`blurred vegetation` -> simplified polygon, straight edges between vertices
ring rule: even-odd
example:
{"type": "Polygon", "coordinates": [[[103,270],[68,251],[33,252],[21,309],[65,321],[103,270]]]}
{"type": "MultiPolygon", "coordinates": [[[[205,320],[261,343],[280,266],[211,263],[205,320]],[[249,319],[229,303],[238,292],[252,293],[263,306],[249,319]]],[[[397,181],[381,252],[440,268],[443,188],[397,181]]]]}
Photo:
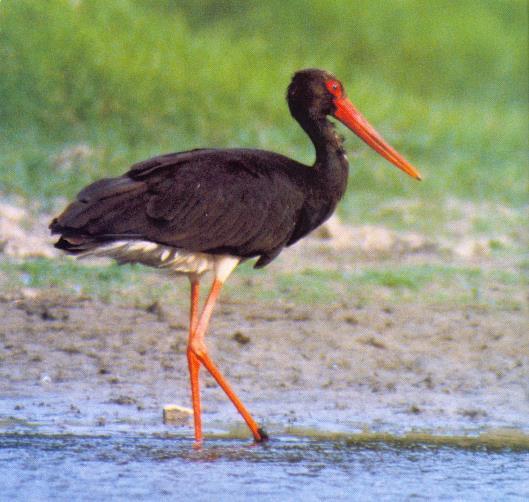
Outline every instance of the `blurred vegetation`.
{"type": "Polygon", "coordinates": [[[527,6],[524,0],[411,0],[388,2],[383,0],[329,1],[321,0],[259,1],[125,0],[5,0],[0,3],[0,163],[0,192],[18,194],[50,205],[57,195],[73,196],[84,184],[98,177],[121,173],[133,162],[154,154],[205,146],[249,146],[274,150],[310,163],[314,155],[306,137],[290,117],[283,97],[292,72],[303,67],[320,67],[333,71],[345,84],[351,98],[383,135],[421,170],[426,181],[417,184],[379,158],[351,134],[345,132],[352,165],[350,191],[343,212],[365,216],[378,201],[392,197],[421,197],[434,207],[442,196],[492,200],[517,206],[527,203],[529,172],[527,168],[528,128],[527,6]],[[88,145],[88,152],[64,159],[64,151],[79,143],[88,145]]]}

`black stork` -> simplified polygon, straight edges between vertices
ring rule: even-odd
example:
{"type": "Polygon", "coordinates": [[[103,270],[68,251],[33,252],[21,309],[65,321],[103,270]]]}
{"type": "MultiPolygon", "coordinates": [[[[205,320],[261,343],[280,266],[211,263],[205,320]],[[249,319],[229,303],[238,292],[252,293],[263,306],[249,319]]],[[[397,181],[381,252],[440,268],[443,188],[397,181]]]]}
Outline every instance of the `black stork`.
{"type": "Polygon", "coordinates": [[[135,164],[123,176],[99,180],[83,189],[76,198],[50,225],[52,233],[61,235],[55,247],[75,255],[91,255],[112,257],[121,263],[139,263],[187,276],[191,284],[190,320],[187,353],[194,418],[195,442],[200,444],[202,437],[199,372],[202,364],[225,392],[244,419],[258,443],[268,438],[249,413],[209,356],[205,342],[205,336],[213,310],[223,284],[239,263],[250,258],[258,258],[254,266],[259,269],[270,263],[285,247],[295,243],[329,218],[347,188],[348,164],[342,142],[328,116],[333,116],[349,128],[378,153],[409,175],[420,180],[420,173],[384,140],[350,102],[340,81],[331,73],[317,69],[306,69],[295,73],[287,91],[289,111],[309,136],[315,148],[316,158],[314,165],[308,166],[276,153],[254,149],[200,149],[163,155],[135,164]],[[199,316],[199,287],[202,276],[209,271],[214,272],[212,287],[199,316]]]}

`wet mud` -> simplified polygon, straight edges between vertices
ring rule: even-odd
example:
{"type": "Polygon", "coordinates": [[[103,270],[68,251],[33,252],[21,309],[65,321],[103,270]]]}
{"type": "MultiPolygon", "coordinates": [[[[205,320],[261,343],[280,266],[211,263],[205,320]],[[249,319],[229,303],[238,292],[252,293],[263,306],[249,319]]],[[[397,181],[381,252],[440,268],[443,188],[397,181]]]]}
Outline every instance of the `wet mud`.
{"type": "MultiPolygon", "coordinates": [[[[481,308],[390,304],[379,306],[342,303],[331,307],[284,305],[280,300],[270,303],[232,303],[228,298],[218,304],[207,339],[211,355],[257,420],[273,435],[316,431],[327,433],[370,431],[395,434],[419,431],[446,434],[495,428],[512,428],[527,432],[529,411],[529,341],[525,311],[489,311],[481,308]]],[[[33,298],[9,297],[0,298],[0,375],[2,428],[32,427],[32,423],[53,431],[82,429],[91,433],[119,428],[133,432],[158,430],[192,435],[190,424],[176,427],[162,424],[162,407],[169,403],[190,407],[189,387],[185,353],[187,340],[187,305],[155,304],[146,307],[106,303],[92,299],[43,291],[33,298]]],[[[212,379],[202,373],[204,432],[249,435],[234,409],[212,379]]]]}

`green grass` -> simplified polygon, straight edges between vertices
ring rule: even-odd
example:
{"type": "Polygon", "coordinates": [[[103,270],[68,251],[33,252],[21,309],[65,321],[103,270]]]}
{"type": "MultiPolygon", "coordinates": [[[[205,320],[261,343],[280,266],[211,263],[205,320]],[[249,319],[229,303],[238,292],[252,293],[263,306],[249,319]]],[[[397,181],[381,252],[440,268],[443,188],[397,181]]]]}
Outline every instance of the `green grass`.
{"type": "Polygon", "coordinates": [[[250,296],[266,301],[277,301],[278,294],[285,300],[300,304],[336,304],[341,302],[357,304],[369,304],[387,301],[391,303],[411,302],[421,304],[482,306],[494,309],[521,309],[525,298],[519,293],[529,287],[529,275],[522,265],[517,269],[507,270],[499,268],[483,269],[478,266],[455,266],[439,264],[405,265],[389,265],[382,262],[375,265],[365,265],[360,271],[346,272],[335,270],[306,269],[297,273],[277,272],[271,273],[271,280],[243,264],[238,275],[245,279],[234,280],[225,287],[230,295],[242,295],[246,298],[250,296]],[[254,279],[250,282],[246,281],[250,277],[254,279]]]}
{"type": "Polygon", "coordinates": [[[134,303],[135,302],[149,303],[158,299],[167,292],[170,287],[169,280],[165,285],[160,281],[155,288],[151,288],[152,281],[157,279],[155,275],[146,271],[143,267],[127,265],[121,266],[114,263],[107,266],[103,265],[91,266],[70,259],[54,260],[42,258],[20,262],[4,261],[0,262],[0,285],[2,289],[18,291],[22,288],[29,288],[40,290],[56,289],[63,292],[76,295],[84,295],[106,301],[134,303]],[[126,299],[122,292],[125,288],[127,290],[126,299]]]}
{"type": "Polygon", "coordinates": [[[368,0],[263,2],[227,1],[52,0],[45,2],[21,0],[0,2],[0,59],[3,68],[0,83],[0,191],[39,201],[49,209],[57,195],[71,197],[86,183],[96,178],[123,172],[131,163],[157,153],[203,146],[251,146],[275,150],[310,163],[314,154],[303,133],[290,118],[283,97],[292,71],[314,65],[334,71],[344,82],[352,99],[384,136],[419,167],[425,178],[420,185],[387,164],[350,134],[345,132],[352,165],[350,190],[341,210],[348,216],[369,218],[381,200],[416,197],[433,207],[447,196],[522,206],[528,199],[527,10],[523,0],[401,1],[368,0]],[[88,145],[92,152],[66,166],[59,158],[62,151],[80,142],[88,145]]]}
{"type": "MultiPolygon", "coordinates": [[[[529,286],[528,264],[522,263],[517,271],[494,268],[485,270],[475,267],[436,265],[414,265],[390,266],[383,263],[366,266],[360,271],[354,272],[327,271],[308,268],[298,273],[288,273],[270,269],[266,273],[252,269],[250,263],[244,264],[226,285],[223,297],[226,301],[263,302],[276,303],[278,299],[300,305],[364,304],[385,302],[448,305],[477,305],[495,309],[522,309],[523,298],[519,294],[529,286]]],[[[0,261],[0,290],[18,292],[24,287],[44,291],[53,289],[70,294],[90,297],[109,302],[147,306],[156,301],[181,304],[187,309],[188,285],[184,278],[170,279],[141,266],[93,265],[65,258],[60,260],[36,259],[19,262],[11,260],[0,261]]]]}

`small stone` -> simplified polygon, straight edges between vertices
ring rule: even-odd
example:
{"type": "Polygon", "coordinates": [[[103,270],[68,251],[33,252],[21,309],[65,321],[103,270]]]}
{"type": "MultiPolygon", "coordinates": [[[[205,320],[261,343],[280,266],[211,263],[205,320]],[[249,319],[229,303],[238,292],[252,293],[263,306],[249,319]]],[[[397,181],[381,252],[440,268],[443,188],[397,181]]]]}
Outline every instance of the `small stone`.
{"type": "Polygon", "coordinates": [[[131,396],[123,395],[122,395],[115,398],[110,399],[110,403],[121,405],[132,405],[137,404],[137,400],[131,396]]]}
{"type": "Polygon", "coordinates": [[[240,332],[237,332],[233,334],[232,339],[241,345],[245,345],[249,343],[251,341],[250,337],[247,336],[240,332]]]}
{"type": "Polygon", "coordinates": [[[150,305],[146,308],[146,312],[150,313],[156,316],[158,321],[162,322],[166,321],[166,316],[163,308],[158,301],[156,301],[150,305]]]}
{"type": "Polygon", "coordinates": [[[173,404],[163,406],[163,423],[167,425],[172,425],[181,426],[188,425],[190,419],[193,415],[193,410],[188,408],[173,404]]]}
{"type": "Polygon", "coordinates": [[[356,325],[360,323],[359,322],[358,318],[353,315],[349,315],[344,318],[344,321],[348,324],[352,325],[356,325]]]}
{"type": "Polygon", "coordinates": [[[24,298],[29,299],[36,299],[39,293],[38,290],[34,288],[22,288],[21,290],[21,294],[24,298]]]}
{"type": "Polygon", "coordinates": [[[369,336],[365,337],[358,338],[358,342],[364,344],[364,345],[368,345],[378,349],[386,349],[387,347],[385,343],[379,339],[378,339],[373,336],[369,336]]]}

